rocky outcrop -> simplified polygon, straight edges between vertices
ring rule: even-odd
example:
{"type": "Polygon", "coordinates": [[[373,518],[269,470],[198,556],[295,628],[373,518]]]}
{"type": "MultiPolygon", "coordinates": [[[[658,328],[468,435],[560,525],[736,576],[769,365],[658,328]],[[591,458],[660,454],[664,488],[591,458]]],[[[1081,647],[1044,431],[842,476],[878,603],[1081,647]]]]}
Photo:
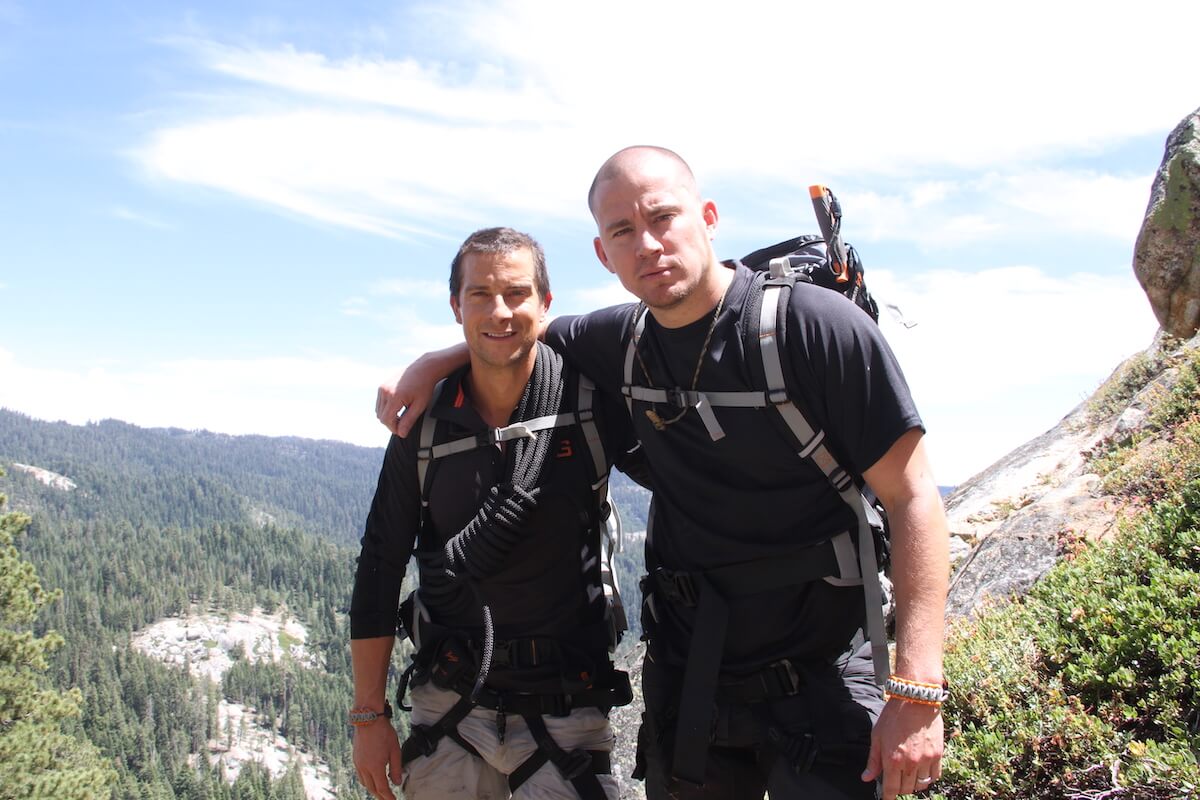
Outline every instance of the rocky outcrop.
{"type": "MultiPolygon", "coordinates": [[[[945,500],[951,535],[973,544],[970,553],[955,567],[947,603],[947,616],[968,616],[989,599],[1000,600],[1021,594],[1057,562],[1064,546],[1078,539],[1101,539],[1112,533],[1125,510],[1122,501],[1101,492],[1101,478],[1092,471],[1089,454],[1102,450],[1105,442],[1126,443],[1137,440],[1148,446],[1159,434],[1151,429],[1148,411],[1155,398],[1163,396],[1179,381],[1179,371],[1167,358],[1157,374],[1146,376],[1144,386],[1118,408],[1098,418],[1091,399],[1082,403],[1051,430],[1015,450],[959,487],[945,500]]],[[[1150,348],[1118,367],[1110,381],[1126,380],[1126,366],[1136,359],[1146,360],[1170,341],[1160,334],[1150,348]]],[[[1172,349],[1179,358],[1200,346],[1200,334],[1172,349]]]]}
{"type": "Polygon", "coordinates": [[[67,477],[40,467],[14,462],[12,463],[13,469],[29,473],[42,483],[53,488],[65,491],[71,491],[77,488],[76,483],[67,477]]]}
{"type": "Polygon", "coordinates": [[[1133,266],[1136,275],[1147,295],[1160,326],[1175,338],[1188,339],[1200,329],[1200,108],[1178,125],[1168,137],[1164,158],[1152,186],[1150,200],[1143,226],[1136,242],[1133,266]]]}

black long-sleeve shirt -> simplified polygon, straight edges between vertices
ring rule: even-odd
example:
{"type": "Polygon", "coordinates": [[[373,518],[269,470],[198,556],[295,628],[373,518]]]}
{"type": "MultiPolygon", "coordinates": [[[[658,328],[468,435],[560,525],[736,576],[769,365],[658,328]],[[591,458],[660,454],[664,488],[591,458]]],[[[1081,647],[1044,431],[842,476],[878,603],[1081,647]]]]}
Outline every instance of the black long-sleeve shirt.
{"type": "MultiPolygon", "coordinates": [[[[603,661],[605,643],[597,636],[604,611],[604,598],[599,589],[599,514],[592,485],[592,458],[579,425],[542,432],[553,437],[541,475],[537,505],[527,518],[526,531],[500,570],[477,583],[481,596],[490,605],[497,638],[551,637],[588,649],[590,658],[603,661]]],[[[440,550],[473,519],[491,487],[506,481],[504,452],[492,445],[434,460],[429,479],[429,525],[421,531],[421,507],[417,465],[420,419],[409,438],[391,437],[363,536],[350,611],[352,639],[395,635],[402,579],[415,548],[440,550]]],[[[608,466],[614,463],[644,481],[636,459],[626,454],[636,446],[623,403],[599,391],[593,395],[593,407],[608,466]]],[[[468,399],[464,369],[451,375],[429,414],[448,429],[437,443],[459,439],[489,430],[468,399]]],[[[459,585],[453,593],[438,592],[429,610],[435,623],[476,636],[482,628],[480,604],[467,586],[459,585]]],[[[577,378],[567,370],[562,413],[576,410],[577,378]]],[[[421,583],[444,581],[443,576],[422,573],[421,583]]],[[[504,683],[503,676],[494,671],[495,683],[504,683]]]]}

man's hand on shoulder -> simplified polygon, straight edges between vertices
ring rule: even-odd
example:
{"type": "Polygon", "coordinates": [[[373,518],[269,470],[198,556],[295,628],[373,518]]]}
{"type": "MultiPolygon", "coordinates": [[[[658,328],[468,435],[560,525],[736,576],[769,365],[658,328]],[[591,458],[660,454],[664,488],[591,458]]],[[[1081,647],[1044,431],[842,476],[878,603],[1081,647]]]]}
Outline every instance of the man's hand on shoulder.
{"type": "Polygon", "coordinates": [[[469,354],[465,344],[460,343],[438,351],[423,354],[397,377],[381,384],[377,391],[375,410],[377,419],[393,433],[403,438],[410,433],[417,420],[429,405],[437,382],[468,362],[469,354]]]}
{"type": "Polygon", "coordinates": [[[428,395],[422,400],[405,382],[406,371],[382,383],[377,390],[376,405],[375,412],[378,420],[394,434],[403,437],[407,436],[416,420],[429,402],[428,395]]]}
{"type": "Polygon", "coordinates": [[[353,760],[359,780],[371,795],[382,800],[395,800],[395,795],[388,783],[399,785],[402,775],[401,750],[397,734],[390,721],[381,717],[373,723],[356,727],[353,736],[353,760]]]}
{"type": "Polygon", "coordinates": [[[893,800],[902,795],[927,790],[941,775],[941,762],[944,732],[940,707],[891,699],[885,706],[872,732],[870,752],[866,769],[862,776],[864,781],[873,781],[883,775],[883,800],[893,800]]]}

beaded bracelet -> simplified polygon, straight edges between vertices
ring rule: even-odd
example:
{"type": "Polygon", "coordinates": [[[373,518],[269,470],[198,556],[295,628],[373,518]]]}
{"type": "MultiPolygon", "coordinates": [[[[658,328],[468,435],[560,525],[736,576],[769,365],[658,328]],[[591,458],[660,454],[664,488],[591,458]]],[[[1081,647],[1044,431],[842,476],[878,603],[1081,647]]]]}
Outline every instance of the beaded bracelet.
{"type": "Polygon", "coordinates": [[[919,704],[939,707],[950,698],[950,694],[945,683],[939,684],[924,683],[892,675],[888,679],[885,684],[885,696],[919,704]]]}

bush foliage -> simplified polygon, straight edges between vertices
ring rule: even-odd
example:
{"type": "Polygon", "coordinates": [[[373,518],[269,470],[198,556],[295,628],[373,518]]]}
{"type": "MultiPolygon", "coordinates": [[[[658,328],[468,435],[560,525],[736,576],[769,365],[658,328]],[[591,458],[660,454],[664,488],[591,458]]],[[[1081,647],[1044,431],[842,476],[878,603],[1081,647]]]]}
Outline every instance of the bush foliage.
{"type": "Polygon", "coordinates": [[[1149,355],[1115,376],[1093,407],[1111,415],[1157,374],[1145,361],[1177,371],[1148,396],[1147,427],[1141,441],[1111,443],[1093,464],[1107,473],[1106,489],[1145,501],[1148,510],[1124,524],[1113,540],[1079,545],[1023,598],[981,610],[975,618],[954,624],[948,637],[945,669],[958,691],[945,708],[949,739],[937,799],[992,798],[1003,800],[1184,798],[1200,796],[1200,462],[1200,350],[1174,359],[1149,355]]]}

